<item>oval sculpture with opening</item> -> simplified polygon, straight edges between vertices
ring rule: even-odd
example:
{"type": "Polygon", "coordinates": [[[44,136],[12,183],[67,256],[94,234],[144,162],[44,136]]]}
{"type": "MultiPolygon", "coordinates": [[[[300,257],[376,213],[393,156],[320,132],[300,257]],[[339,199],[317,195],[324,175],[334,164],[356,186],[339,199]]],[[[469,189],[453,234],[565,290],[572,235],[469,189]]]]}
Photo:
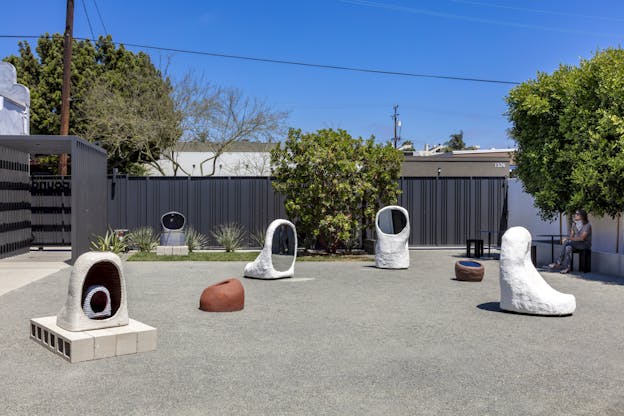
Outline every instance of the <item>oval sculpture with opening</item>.
{"type": "Polygon", "coordinates": [[[409,267],[409,258],[408,241],[410,233],[409,214],[405,208],[398,206],[388,206],[378,210],[375,221],[376,233],[375,257],[376,267],[380,268],[395,269],[404,269],[409,267]]]}
{"type": "Polygon", "coordinates": [[[57,316],[57,326],[70,331],[80,331],[127,325],[129,321],[126,296],[126,287],[121,260],[116,254],[108,252],[89,252],[80,256],[75,262],[71,275],[65,304],[57,316]]]}
{"type": "Polygon", "coordinates": [[[255,261],[246,265],[244,271],[244,276],[261,279],[274,279],[285,278],[294,276],[294,268],[298,246],[295,226],[289,221],[282,219],[277,219],[272,222],[267,229],[265,240],[265,245],[255,261]]]}

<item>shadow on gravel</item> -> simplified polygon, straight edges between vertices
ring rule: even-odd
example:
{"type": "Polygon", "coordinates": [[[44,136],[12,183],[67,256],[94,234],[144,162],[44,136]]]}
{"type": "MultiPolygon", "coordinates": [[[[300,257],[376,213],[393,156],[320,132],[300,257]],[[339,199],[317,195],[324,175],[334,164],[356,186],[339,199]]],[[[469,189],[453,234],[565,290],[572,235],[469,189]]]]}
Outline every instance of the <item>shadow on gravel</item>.
{"type": "Polygon", "coordinates": [[[488,303],[484,303],[477,305],[477,308],[488,311],[496,312],[500,312],[507,313],[507,312],[500,309],[500,302],[486,302],[488,303]]]}

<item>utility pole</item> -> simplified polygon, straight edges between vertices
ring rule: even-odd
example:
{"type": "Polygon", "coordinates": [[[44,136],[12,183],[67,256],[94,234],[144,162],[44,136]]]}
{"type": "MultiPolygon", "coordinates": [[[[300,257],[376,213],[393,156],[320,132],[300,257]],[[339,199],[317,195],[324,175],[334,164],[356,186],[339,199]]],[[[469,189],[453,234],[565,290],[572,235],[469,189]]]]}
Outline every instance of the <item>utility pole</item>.
{"type": "MultiPolygon", "coordinates": [[[[63,66],[62,100],[61,105],[61,120],[60,135],[69,135],[69,120],[70,98],[71,68],[73,33],[74,7],[74,0],[67,0],[66,21],[66,26],[64,35],[63,66]]],[[[68,154],[61,154],[59,158],[59,175],[67,175],[68,154]]]]}
{"type": "Polygon", "coordinates": [[[398,116],[401,115],[397,112],[399,105],[393,105],[394,113],[392,116],[394,123],[394,136],[393,140],[395,150],[397,147],[398,138],[397,135],[397,127],[399,122],[398,120],[398,116]]]}

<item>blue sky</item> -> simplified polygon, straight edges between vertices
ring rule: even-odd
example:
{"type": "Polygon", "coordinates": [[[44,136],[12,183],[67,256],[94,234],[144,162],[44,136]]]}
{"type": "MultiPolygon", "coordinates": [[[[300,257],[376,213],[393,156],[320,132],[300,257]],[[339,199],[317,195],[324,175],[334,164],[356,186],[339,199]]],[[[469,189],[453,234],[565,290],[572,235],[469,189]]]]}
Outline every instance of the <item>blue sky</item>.
{"type": "MultiPolygon", "coordinates": [[[[99,8],[104,25],[115,41],[226,54],[401,72],[522,82],[535,76],[537,71],[551,72],[560,64],[578,64],[580,57],[589,58],[597,49],[620,46],[624,37],[624,1],[588,1],[434,0],[374,0],[258,1],[228,0],[172,2],[164,1],[75,0],[75,37],[91,37],[87,14],[96,37],[105,33],[95,6],[99,8]]],[[[157,66],[169,62],[168,71],[175,79],[192,70],[216,85],[241,88],[247,95],[263,99],[277,109],[291,112],[287,124],[308,131],[329,127],[347,129],[352,135],[367,137],[374,134],[380,142],[393,136],[392,106],[399,104],[402,138],[412,140],[417,148],[446,141],[450,134],[463,130],[466,143],[486,148],[514,146],[508,137],[504,98],[512,86],[508,85],[385,75],[302,67],[148,50],[157,66]]],[[[66,0],[33,0],[28,2],[7,2],[3,6],[1,35],[34,35],[64,31],[66,0]]],[[[17,39],[0,38],[0,57],[17,53],[17,39]]]]}

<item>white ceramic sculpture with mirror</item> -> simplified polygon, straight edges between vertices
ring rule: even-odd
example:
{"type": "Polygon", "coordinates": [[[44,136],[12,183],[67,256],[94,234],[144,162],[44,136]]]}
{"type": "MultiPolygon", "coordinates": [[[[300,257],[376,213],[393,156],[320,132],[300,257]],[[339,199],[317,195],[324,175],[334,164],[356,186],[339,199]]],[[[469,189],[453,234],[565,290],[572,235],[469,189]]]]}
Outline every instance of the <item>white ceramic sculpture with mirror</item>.
{"type": "Polygon", "coordinates": [[[70,331],[81,331],[127,325],[129,321],[126,293],[126,286],[120,258],[116,254],[108,252],[89,252],[80,256],[75,263],[71,274],[66,302],[57,317],[57,326],[70,331]]]}
{"type": "Polygon", "coordinates": [[[72,363],[155,350],[157,339],[157,329],[128,317],[126,285],[121,260],[116,254],[108,252],[90,252],[81,255],[75,262],[71,274],[65,303],[58,315],[30,319],[30,335],[31,339],[72,363]]]}
{"type": "Polygon", "coordinates": [[[409,267],[409,255],[408,242],[410,231],[409,214],[405,208],[398,206],[386,206],[377,212],[375,220],[376,232],[375,257],[376,267],[380,268],[395,269],[404,269],[409,267]]]}
{"type": "Polygon", "coordinates": [[[289,221],[282,219],[276,219],[267,228],[264,247],[254,262],[246,264],[244,271],[244,276],[261,279],[276,279],[294,277],[294,268],[298,246],[295,226],[289,221]]]}
{"type": "Polygon", "coordinates": [[[502,238],[500,258],[500,289],[501,295],[500,308],[507,311],[527,314],[544,315],[571,315],[575,310],[576,304],[574,295],[559,292],[550,286],[533,266],[530,255],[532,238],[528,230],[522,227],[512,227],[505,232],[502,238]]]}

